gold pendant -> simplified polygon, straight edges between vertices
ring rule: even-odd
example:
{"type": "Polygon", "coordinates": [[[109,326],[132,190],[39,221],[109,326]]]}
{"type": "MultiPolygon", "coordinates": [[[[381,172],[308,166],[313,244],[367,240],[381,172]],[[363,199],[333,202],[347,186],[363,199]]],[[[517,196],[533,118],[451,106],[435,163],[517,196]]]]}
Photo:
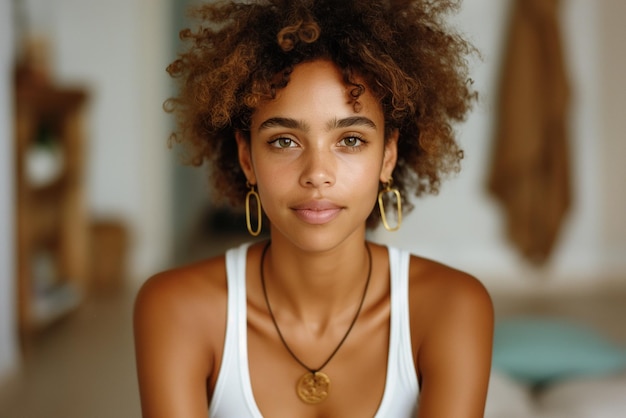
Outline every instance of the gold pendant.
{"type": "Polygon", "coordinates": [[[310,373],[310,372],[302,376],[299,380],[296,387],[299,398],[304,402],[310,404],[316,404],[325,400],[329,394],[330,384],[330,380],[328,376],[321,372],[310,373]]]}

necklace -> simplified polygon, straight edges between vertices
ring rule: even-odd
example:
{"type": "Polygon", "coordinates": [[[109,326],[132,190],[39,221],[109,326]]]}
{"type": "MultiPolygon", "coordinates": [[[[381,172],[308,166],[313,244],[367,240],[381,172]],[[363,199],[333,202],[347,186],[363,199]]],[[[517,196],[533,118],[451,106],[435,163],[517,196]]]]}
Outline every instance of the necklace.
{"type": "Polygon", "coordinates": [[[367,277],[364,290],[358,308],[354,317],[344,336],[328,358],[324,361],[322,365],[315,369],[309,367],[298,358],[287,343],[281,332],[271,307],[267,293],[264,274],[264,266],[265,256],[271,244],[271,241],[266,244],[261,255],[260,270],[261,283],[265,300],[269,314],[279,337],[282,343],[291,356],[302,366],[308,371],[298,381],[296,385],[296,390],[297,394],[302,401],[309,404],[316,404],[321,402],[327,398],[330,388],[330,379],[326,374],[321,371],[333,358],[345,341],[353,328],[358,318],[366,296],[371,276],[372,268],[372,257],[370,247],[366,243],[365,245],[368,255],[369,264],[367,277]]]}

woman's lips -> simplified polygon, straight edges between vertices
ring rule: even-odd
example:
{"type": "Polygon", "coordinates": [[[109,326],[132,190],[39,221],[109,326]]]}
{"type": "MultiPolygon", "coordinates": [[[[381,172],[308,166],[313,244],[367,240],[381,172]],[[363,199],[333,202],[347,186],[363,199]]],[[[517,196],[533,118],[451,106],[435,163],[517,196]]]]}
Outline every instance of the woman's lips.
{"type": "Polygon", "coordinates": [[[342,209],[343,208],[331,202],[325,201],[313,201],[297,205],[292,208],[297,217],[302,221],[310,224],[317,225],[328,223],[338,216],[342,209]]]}

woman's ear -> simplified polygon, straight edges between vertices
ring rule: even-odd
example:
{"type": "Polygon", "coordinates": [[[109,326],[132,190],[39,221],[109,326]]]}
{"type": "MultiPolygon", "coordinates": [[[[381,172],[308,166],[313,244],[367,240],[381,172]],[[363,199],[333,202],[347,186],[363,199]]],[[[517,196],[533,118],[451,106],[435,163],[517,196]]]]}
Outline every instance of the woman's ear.
{"type": "Polygon", "coordinates": [[[397,145],[399,134],[399,130],[395,129],[390,136],[386,139],[384,149],[383,159],[383,163],[381,168],[380,179],[381,182],[384,183],[388,182],[391,177],[397,161],[397,145]]]}
{"type": "Polygon", "coordinates": [[[256,178],[253,166],[249,139],[239,130],[235,130],[235,138],[237,143],[238,151],[238,157],[240,166],[246,177],[247,181],[251,184],[256,184],[256,178]]]}

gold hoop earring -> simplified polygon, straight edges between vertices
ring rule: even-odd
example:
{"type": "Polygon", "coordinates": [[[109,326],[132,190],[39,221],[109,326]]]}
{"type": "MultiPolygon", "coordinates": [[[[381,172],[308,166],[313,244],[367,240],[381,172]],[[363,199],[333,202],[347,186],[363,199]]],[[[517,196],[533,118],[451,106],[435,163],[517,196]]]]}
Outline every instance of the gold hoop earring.
{"type": "Polygon", "coordinates": [[[378,202],[381,215],[381,220],[385,229],[388,231],[395,231],[399,229],[402,222],[402,206],[401,197],[400,193],[397,188],[392,188],[393,180],[391,177],[388,182],[384,183],[383,188],[378,195],[378,202]],[[397,223],[395,227],[390,226],[387,220],[385,207],[384,200],[384,194],[391,193],[395,196],[397,213],[397,223]]]}
{"type": "Polygon", "coordinates": [[[247,187],[250,189],[246,195],[245,201],[246,223],[247,229],[250,234],[255,237],[259,235],[261,231],[262,227],[262,220],[261,203],[259,195],[255,190],[255,186],[250,184],[246,182],[247,187]],[[251,221],[250,204],[251,197],[254,197],[256,200],[257,216],[257,226],[256,230],[253,230],[251,221]]]}

